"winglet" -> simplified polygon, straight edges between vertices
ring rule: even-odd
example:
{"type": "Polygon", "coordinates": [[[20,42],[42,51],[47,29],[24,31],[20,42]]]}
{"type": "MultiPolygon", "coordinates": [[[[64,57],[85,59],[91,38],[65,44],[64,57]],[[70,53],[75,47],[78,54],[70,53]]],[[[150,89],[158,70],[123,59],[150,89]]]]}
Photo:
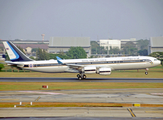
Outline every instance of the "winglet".
{"type": "Polygon", "coordinates": [[[57,60],[62,60],[60,57],[56,56],[57,60]]]}
{"type": "Polygon", "coordinates": [[[60,57],[56,56],[58,64],[64,64],[59,60],[62,60],[60,57]]]}

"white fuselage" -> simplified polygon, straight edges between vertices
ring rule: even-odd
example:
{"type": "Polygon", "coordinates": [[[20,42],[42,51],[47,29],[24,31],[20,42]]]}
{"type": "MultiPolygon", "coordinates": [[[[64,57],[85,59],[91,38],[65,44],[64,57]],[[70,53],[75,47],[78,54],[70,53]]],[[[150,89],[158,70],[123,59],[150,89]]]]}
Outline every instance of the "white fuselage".
{"type": "Polygon", "coordinates": [[[82,59],[73,59],[61,60],[63,64],[58,64],[57,60],[39,61],[34,61],[24,62],[26,61],[20,62],[15,62],[15,63],[20,65],[18,66],[22,68],[22,69],[34,71],[43,72],[57,73],[57,72],[61,73],[62,72],[75,72],[77,73],[78,71],[74,69],[72,69],[68,66],[65,64],[71,64],[87,66],[93,66],[97,68],[111,68],[111,70],[119,70],[136,69],[144,69],[156,66],[160,64],[160,61],[153,57],[141,56],[137,56],[133,57],[122,57],[104,58],[100,58],[82,59]]]}

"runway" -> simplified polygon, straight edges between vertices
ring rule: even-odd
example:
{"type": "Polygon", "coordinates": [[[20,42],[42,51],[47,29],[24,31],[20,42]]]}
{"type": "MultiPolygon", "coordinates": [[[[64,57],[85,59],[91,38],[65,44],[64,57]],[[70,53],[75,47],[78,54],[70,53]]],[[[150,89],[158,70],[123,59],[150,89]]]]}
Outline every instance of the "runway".
{"type": "MultiPolygon", "coordinates": [[[[70,90],[38,90],[34,91],[30,90],[26,91],[0,91],[0,103],[20,102],[24,103],[26,102],[30,103],[31,102],[44,102],[55,103],[59,102],[64,103],[64,102],[75,103],[93,103],[91,102],[98,103],[121,103],[125,104],[128,103],[132,104],[136,103],[143,104],[156,104],[163,105],[163,88],[131,88],[129,89],[92,89],[70,90]]],[[[32,107],[28,108],[18,107],[14,108],[14,106],[9,108],[0,108],[0,117],[4,118],[9,117],[8,119],[15,117],[15,119],[19,118],[28,120],[31,119],[33,120],[38,119],[42,120],[47,119],[52,119],[61,120],[68,119],[74,120],[78,119],[99,120],[124,120],[133,118],[131,114],[132,111],[135,115],[136,119],[155,120],[159,120],[163,119],[163,108],[159,107],[118,107],[42,107],[38,108],[32,107]],[[131,108],[131,112],[127,110],[131,108]]],[[[31,77],[25,78],[4,78],[0,77],[0,82],[117,82],[150,83],[163,83],[163,78],[160,79],[156,78],[89,78],[85,80],[78,80],[75,78],[29,78],[31,77]]]]}
{"type": "Polygon", "coordinates": [[[9,77],[0,77],[0,82],[125,82],[140,83],[163,83],[163,78],[88,78],[84,80],[79,80],[76,78],[49,78],[45,77],[47,78],[33,77],[11,77],[13,78],[9,77]]]}
{"type": "Polygon", "coordinates": [[[31,90],[25,91],[0,91],[0,102],[32,102],[36,101],[39,102],[65,102],[76,103],[74,102],[81,103],[93,103],[91,102],[100,103],[131,103],[150,104],[163,104],[163,92],[162,94],[163,88],[137,88],[134,89],[92,89],[72,90],[43,90],[29,91],[31,90]]]}
{"type": "Polygon", "coordinates": [[[73,107],[74,108],[66,107],[50,107],[48,108],[0,108],[0,116],[3,117],[9,116],[10,117],[26,117],[30,116],[30,118],[35,117],[37,117],[35,119],[33,118],[32,120],[40,120],[40,118],[43,117],[41,120],[52,120],[52,119],[57,120],[99,120],[129,120],[133,119],[138,120],[162,120],[163,118],[162,112],[162,108],[130,108],[136,116],[134,117],[132,117],[130,111],[129,113],[128,108],[118,108],[100,107],[79,107],[81,108],[73,107]],[[51,118],[47,119],[47,117],[52,117],[51,118]]]}
{"type": "MultiPolygon", "coordinates": [[[[157,93],[162,93],[163,89],[163,88],[152,88],[154,89],[148,88],[139,88],[135,89],[107,89],[79,90],[51,90],[45,91],[41,90],[35,91],[0,91],[0,103],[3,102],[1,103],[8,102],[6,103],[15,102],[22,102],[22,104],[29,102],[27,103],[33,102],[34,106],[36,101],[37,103],[42,102],[49,102],[54,103],[58,102],[65,103],[63,102],[75,103],[73,102],[80,103],[85,103],[83,102],[92,103],[92,102],[99,103],[129,103],[134,104],[132,103],[149,104],[163,104],[162,98],[163,100],[163,98],[162,94],[154,94],[157,93]]],[[[115,120],[124,120],[127,118],[131,118],[133,117],[128,109],[132,109],[133,112],[138,120],[143,118],[152,120],[156,119],[156,118],[161,120],[163,117],[163,108],[155,107],[99,107],[43,107],[37,108],[29,107],[31,108],[25,107],[26,108],[19,106],[15,108],[14,109],[14,104],[13,107],[7,108],[0,108],[0,117],[51,117],[54,119],[53,117],[58,118],[57,120],[61,118],[66,119],[69,117],[74,120],[79,119],[90,119],[94,120],[95,118],[98,120],[108,120],[106,119],[115,120]],[[111,117],[118,117],[116,118],[109,118],[111,117]],[[117,118],[120,117],[122,118],[117,118]]]]}

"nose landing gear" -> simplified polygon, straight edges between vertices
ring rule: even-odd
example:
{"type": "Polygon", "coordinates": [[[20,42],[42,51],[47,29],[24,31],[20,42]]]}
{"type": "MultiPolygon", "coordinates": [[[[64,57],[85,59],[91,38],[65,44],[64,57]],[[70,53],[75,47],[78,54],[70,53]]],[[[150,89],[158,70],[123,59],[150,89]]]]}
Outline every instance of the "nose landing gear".
{"type": "Polygon", "coordinates": [[[77,77],[79,80],[86,79],[86,75],[84,74],[77,74],[77,77]]]}
{"type": "Polygon", "coordinates": [[[148,69],[149,68],[146,68],[145,75],[148,75],[148,71],[147,73],[148,69]]]}

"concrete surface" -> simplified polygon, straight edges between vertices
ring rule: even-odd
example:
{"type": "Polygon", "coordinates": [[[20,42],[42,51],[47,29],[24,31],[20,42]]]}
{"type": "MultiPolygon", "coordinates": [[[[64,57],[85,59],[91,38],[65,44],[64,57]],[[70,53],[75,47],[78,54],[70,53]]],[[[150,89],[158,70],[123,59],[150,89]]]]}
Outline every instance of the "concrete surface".
{"type": "MultiPolygon", "coordinates": [[[[121,108],[103,107],[79,107],[81,108],[75,107],[71,108],[67,107],[56,107],[54,108],[0,108],[0,117],[38,117],[132,117],[130,113],[127,109],[128,108],[121,108]]],[[[163,118],[163,108],[131,108],[136,117],[150,117],[163,118]]]]}
{"type": "Polygon", "coordinates": [[[50,91],[0,91],[0,102],[31,102],[35,101],[42,102],[86,102],[109,103],[134,103],[153,104],[163,104],[163,88],[146,89],[144,88],[142,89],[106,89],[82,90],[70,90],[50,91]]]}

